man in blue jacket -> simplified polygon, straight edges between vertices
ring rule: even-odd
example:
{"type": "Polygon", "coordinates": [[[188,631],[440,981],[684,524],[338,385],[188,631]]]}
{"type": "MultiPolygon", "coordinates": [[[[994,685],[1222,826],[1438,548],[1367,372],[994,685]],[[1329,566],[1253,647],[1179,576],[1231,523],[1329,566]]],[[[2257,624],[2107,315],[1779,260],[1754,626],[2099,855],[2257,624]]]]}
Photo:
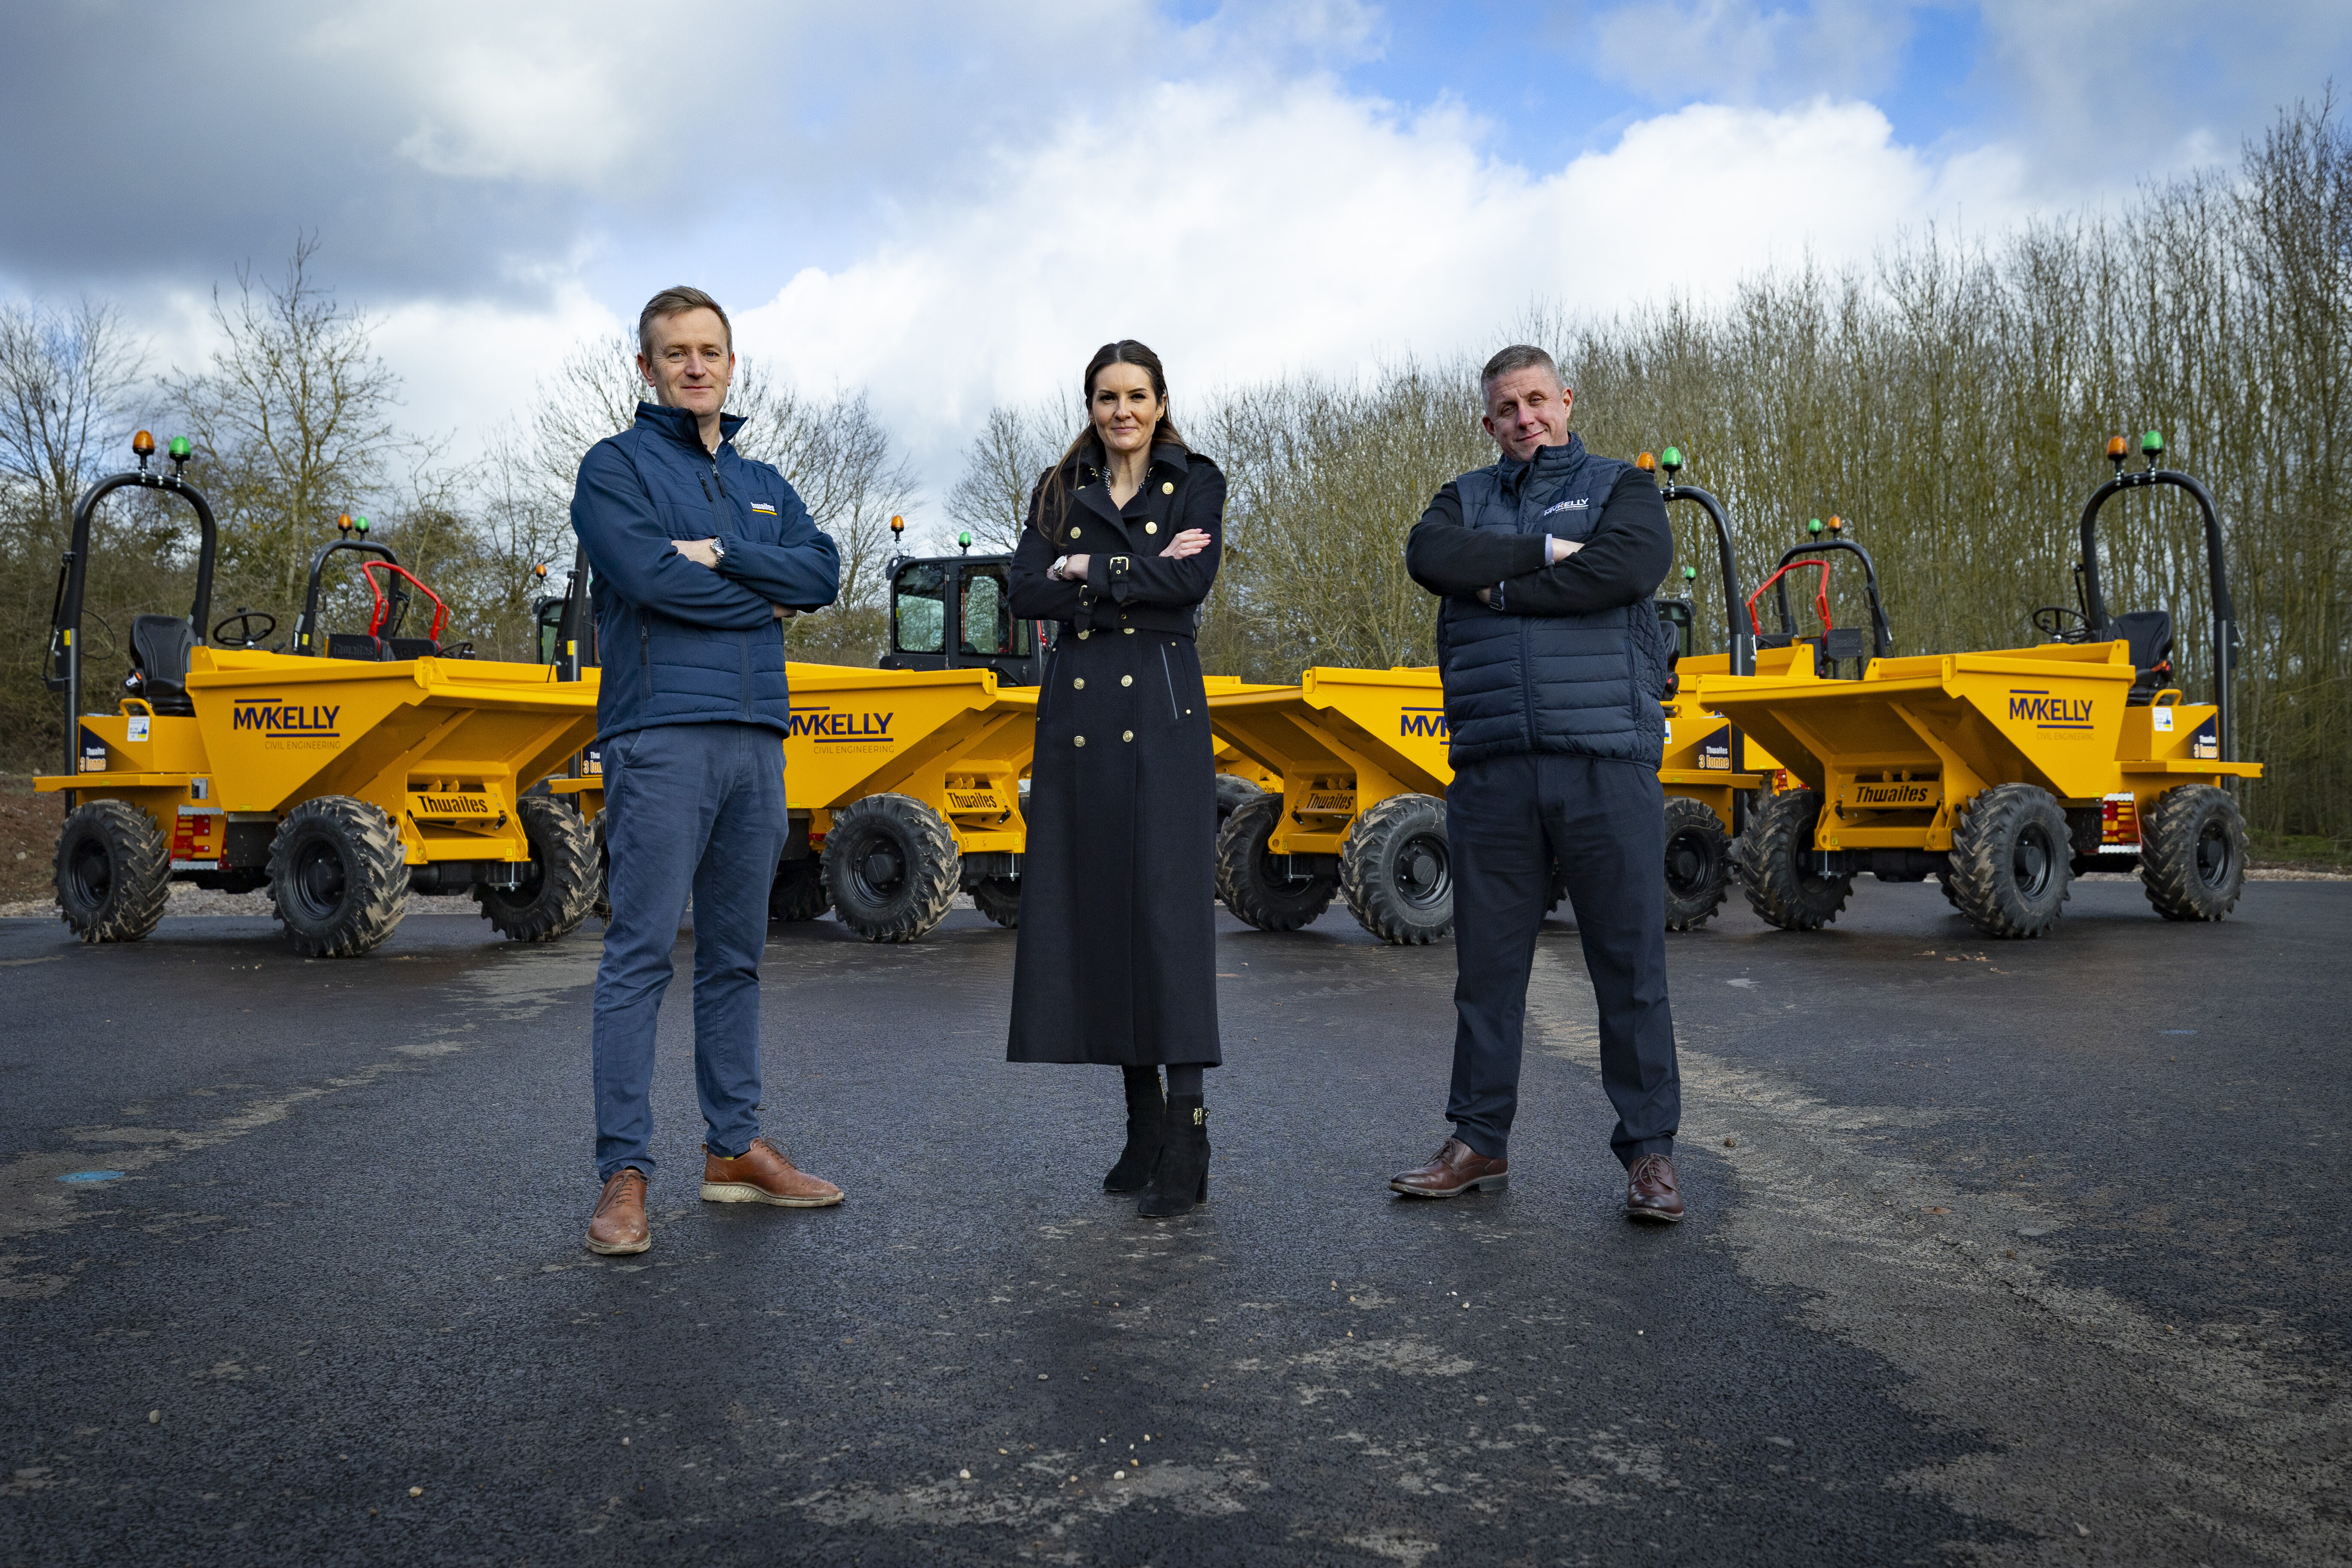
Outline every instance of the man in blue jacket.
{"type": "Polygon", "coordinates": [[[742,420],[720,412],[735,366],[730,322],[717,302],[702,290],[677,287],[656,295],[641,312],[639,368],[656,400],[639,404],[635,427],[596,444],[581,467],[571,519],[593,571],[602,664],[599,711],[611,915],[594,993],[593,1026],[597,1173],[604,1185],[585,1240],[597,1254],[639,1254],[651,1246],[645,1198],[652,1159],[650,1097],[658,1006],[672,973],[672,951],[689,895],[695,910],[694,1000],[697,1089],[706,1127],[703,1199],[815,1207],[840,1202],[840,1189],[800,1171],[760,1132],[759,965],[766,935],[769,891],[790,833],[780,743],[789,726],[782,620],[831,603],[838,593],[838,552],[776,468],[741,458],[730,442],[742,420]]]}
{"type": "Polygon", "coordinates": [[[1655,482],[1633,464],[1591,456],[1567,426],[1574,395],[1544,350],[1520,344],[1499,352],[1483,369],[1484,426],[1500,447],[1500,461],[1446,484],[1408,536],[1407,567],[1416,582],[1441,598],[1438,647],[1454,780],[1446,799],[1454,889],[1457,1028],[1448,1114],[1456,1132],[1427,1164],[1392,1178],[1394,1191],[1437,1199],[1504,1184],[1521,1058],[1525,1000],[1538,927],[1549,904],[1555,860],[1572,907],[1597,1000],[1601,1080],[1619,1117],[1611,1145],[1628,1170],[1627,1215],[1672,1222],[1685,1212],[1670,1155],[1679,1114],[1679,1082],[1665,976],[1661,765],[1669,646],[1651,597],[1673,561],[1672,534],[1655,482]]]}

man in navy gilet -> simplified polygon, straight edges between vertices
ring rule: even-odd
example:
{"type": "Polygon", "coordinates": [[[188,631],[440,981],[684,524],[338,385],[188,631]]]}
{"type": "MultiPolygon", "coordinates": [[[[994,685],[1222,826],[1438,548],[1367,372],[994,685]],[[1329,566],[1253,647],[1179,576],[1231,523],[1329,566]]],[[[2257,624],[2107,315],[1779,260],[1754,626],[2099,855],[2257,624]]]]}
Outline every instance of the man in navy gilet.
{"type": "Polygon", "coordinates": [[[736,363],[726,314],[706,292],[680,287],[656,295],[640,314],[638,369],[656,400],[639,404],[634,426],[592,447],[579,473],[571,518],[593,571],[601,659],[599,719],[611,915],[594,990],[593,1031],[597,1176],[604,1184],[585,1241],[598,1254],[638,1254],[651,1246],[645,1195],[654,1166],[650,1102],[657,1010],[673,971],[673,949],[689,897],[694,910],[695,1081],[705,1127],[703,1199],[815,1207],[840,1202],[841,1190],[801,1171],[760,1132],[759,964],[766,936],[769,892],[789,837],[781,742],[790,725],[782,622],[837,596],[838,552],[776,468],[741,458],[730,442],[742,421],[721,411],[736,363]]]}
{"type": "Polygon", "coordinates": [[[1454,887],[1457,1026],[1448,1115],[1455,1132],[1430,1162],[1391,1181],[1397,1193],[1436,1199],[1505,1184],[1521,1059],[1525,1003],[1538,931],[1550,900],[1556,861],[1575,918],[1598,1004],[1601,1082],[1619,1117],[1611,1145],[1628,1171],[1627,1215],[1671,1222],[1685,1213],[1670,1156],[1679,1115],[1679,1081],[1665,975],[1661,764],[1670,647],[1651,596],[1673,563],[1673,534],[1653,479],[1630,463],[1591,456],[1567,428],[1574,395],[1544,350],[1520,344],[1501,351],[1483,368],[1484,426],[1500,447],[1499,461],[1444,485],[1408,537],[1407,566],[1414,580],[1442,600],[1437,637],[1454,777],[1446,814],[1454,887]]]}

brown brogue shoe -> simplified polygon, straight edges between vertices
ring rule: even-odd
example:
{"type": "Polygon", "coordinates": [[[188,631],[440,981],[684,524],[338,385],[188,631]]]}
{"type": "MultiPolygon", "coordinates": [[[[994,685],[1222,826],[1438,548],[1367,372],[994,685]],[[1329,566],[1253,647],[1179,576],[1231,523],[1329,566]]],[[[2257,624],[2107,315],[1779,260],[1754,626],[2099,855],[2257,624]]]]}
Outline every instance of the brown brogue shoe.
{"type": "Polygon", "coordinates": [[[838,1205],[845,1194],[835,1184],[798,1170],[769,1139],[760,1136],[742,1155],[730,1159],[708,1152],[700,1194],[705,1201],[725,1203],[761,1203],[782,1206],[813,1207],[838,1205]]]}
{"type": "Polygon", "coordinates": [[[650,1231],[646,1211],[646,1176],[635,1167],[625,1167],[604,1183],[584,1239],[588,1250],[602,1255],[629,1255],[646,1252],[650,1247],[650,1231]]]}
{"type": "Polygon", "coordinates": [[[1685,1202],[1679,1192],[1675,1172],[1668,1155],[1650,1154],[1637,1157],[1629,1167],[1626,1211],[1628,1218],[1664,1222],[1679,1222],[1685,1215],[1685,1202]]]}
{"type": "Polygon", "coordinates": [[[1450,1138],[1427,1163],[1394,1176],[1389,1184],[1392,1190],[1402,1194],[1431,1198],[1448,1198],[1477,1189],[1501,1190],[1507,1185],[1507,1160],[1481,1155],[1457,1138],[1450,1138]]]}

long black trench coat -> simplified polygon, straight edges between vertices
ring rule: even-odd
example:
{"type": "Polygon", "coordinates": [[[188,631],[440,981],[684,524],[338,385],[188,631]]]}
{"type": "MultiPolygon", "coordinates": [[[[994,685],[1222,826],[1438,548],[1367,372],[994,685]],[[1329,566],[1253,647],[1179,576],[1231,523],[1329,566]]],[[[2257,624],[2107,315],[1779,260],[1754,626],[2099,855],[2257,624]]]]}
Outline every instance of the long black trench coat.
{"type": "Polygon", "coordinates": [[[1040,526],[1042,483],[1010,569],[1013,614],[1062,623],[1041,687],[1027,826],[1008,1058],[1014,1061],[1143,1065],[1220,1063],[1213,948],[1214,749],[1192,626],[1219,567],[1226,482],[1213,462],[1172,445],[1155,446],[1146,481],[1124,508],[1113,508],[1098,461],[1074,460],[1066,470],[1066,531],[1058,542],[1040,526]],[[1205,551],[1180,563],[1159,555],[1179,531],[1203,529],[1213,541],[1205,551]],[[1057,557],[1088,553],[1088,581],[1081,585],[1047,575],[1057,557]]]}

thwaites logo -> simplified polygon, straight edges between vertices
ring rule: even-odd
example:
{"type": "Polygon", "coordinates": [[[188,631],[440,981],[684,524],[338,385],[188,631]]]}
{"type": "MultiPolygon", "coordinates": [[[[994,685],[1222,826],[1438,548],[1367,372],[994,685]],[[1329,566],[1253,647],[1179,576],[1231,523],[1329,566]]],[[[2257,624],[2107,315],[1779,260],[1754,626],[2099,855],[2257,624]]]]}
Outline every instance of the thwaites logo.
{"type": "Polygon", "coordinates": [[[1889,809],[1925,805],[1937,801],[1940,795],[1939,786],[1927,783],[1898,782],[1895,783],[1857,783],[1854,786],[1854,802],[1859,806],[1878,809],[1889,809]]]}
{"type": "Polygon", "coordinates": [[[488,816],[493,815],[494,807],[488,796],[467,795],[423,795],[418,797],[422,810],[434,815],[457,816],[473,815],[488,816]]]}
{"type": "Polygon", "coordinates": [[[1352,815],[1356,808],[1356,796],[1351,793],[1308,793],[1297,808],[1302,812],[1321,815],[1352,815]]]}
{"type": "Polygon", "coordinates": [[[969,791],[949,790],[947,795],[950,809],[961,812],[1001,811],[1004,808],[998,796],[989,791],[969,791]]]}
{"type": "Polygon", "coordinates": [[[2093,699],[2053,697],[2045,689],[2011,689],[2009,719],[2029,722],[2042,730],[2090,730],[2093,699]]]}
{"type": "Polygon", "coordinates": [[[1728,771],[1731,767],[1731,729],[1727,724],[1700,741],[1698,747],[1698,764],[1701,769],[1728,771]]]}
{"type": "Polygon", "coordinates": [[[794,710],[789,717],[788,737],[807,737],[819,743],[893,743],[888,732],[896,715],[888,712],[836,710],[827,708],[813,708],[794,710]]]}
{"type": "Polygon", "coordinates": [[[1449,736],[1443,708],[1407,708],[1401,710],[1400,738],[1430,738],[1444,740],[1449,736]]]}
{"type": "Polygon", "coordinates": [[[231,728],[236,732],[257,732],[268,738],[336,738],[341,705],[289,704],[275,697],[234,700],[231,728]]]}

